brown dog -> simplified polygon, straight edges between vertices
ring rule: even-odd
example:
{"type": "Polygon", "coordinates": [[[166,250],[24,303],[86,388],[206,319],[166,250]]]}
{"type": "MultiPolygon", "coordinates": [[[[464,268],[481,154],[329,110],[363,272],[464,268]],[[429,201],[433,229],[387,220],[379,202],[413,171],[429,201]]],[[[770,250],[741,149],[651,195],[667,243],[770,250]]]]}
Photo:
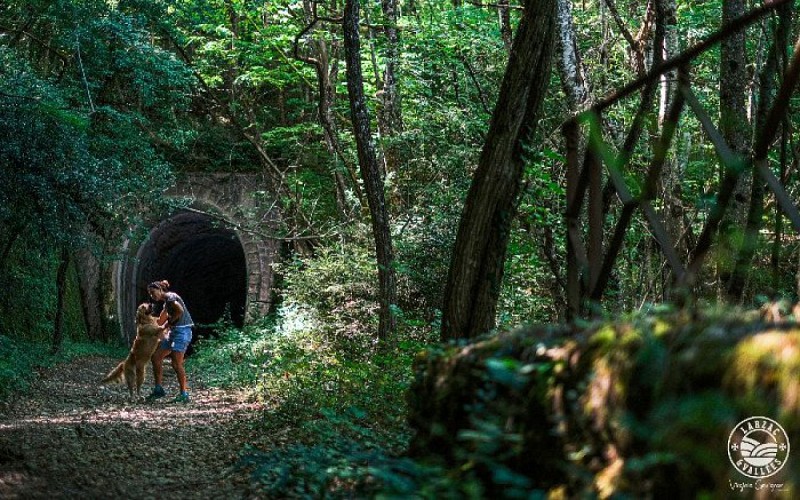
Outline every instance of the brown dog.
{"type": "Polygon", "coordinates": [[[152,305],[148,303],[143,303],[138,306],[136,315],[137,333],[128,356],[103,379],[102,383],[120,382],[124,380],[127,384],[132,399],[134,395],[134,387],[136,396],[140,396],[140,390],[144,380],[146,366],[149,362],[167,328],[159,326],[155,317],[151,316],[152,305]]]}

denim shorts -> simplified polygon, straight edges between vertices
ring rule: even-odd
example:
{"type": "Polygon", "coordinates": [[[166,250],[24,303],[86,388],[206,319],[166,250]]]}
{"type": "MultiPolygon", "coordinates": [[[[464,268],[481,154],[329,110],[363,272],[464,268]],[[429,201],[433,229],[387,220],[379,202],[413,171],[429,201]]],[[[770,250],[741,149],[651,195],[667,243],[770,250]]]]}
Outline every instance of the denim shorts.
{"type": "Polygon", "coordinates": [[[170,351],[185,353],[192,339],[192,326],[177,326],[175,327],[171,327],[168,339],[161,341],[159,346],[161,349],[172,350],[170,351]]]}

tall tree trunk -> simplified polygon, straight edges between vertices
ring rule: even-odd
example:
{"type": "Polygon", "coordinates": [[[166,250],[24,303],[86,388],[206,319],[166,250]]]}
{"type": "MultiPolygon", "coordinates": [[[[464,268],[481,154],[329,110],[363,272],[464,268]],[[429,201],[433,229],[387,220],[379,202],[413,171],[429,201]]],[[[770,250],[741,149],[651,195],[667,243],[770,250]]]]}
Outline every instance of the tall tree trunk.
{"type": "Polygon", "coordinates": [[[106,315],[102,283],[105,278],[101,261],[88,249],[82,249],[76,253],[74,261],[78,277],[79,292],[86,330],[89,338],[96,341],[108,339],[108,334],[105,319],[106,315]]]}
{"type": "MultiPolygon", "coordinates": [[[[398,33],[397,29],[398,17],[396,0],[382,0],[381,4],[383,12],[385,26],[384,31],[387,45],[385,55],[385,63],[383,77],[381,120],[384,128],[382,135],[389,138],[402,130],[402,119],[400,103],[400,97],[396,75],[396,71],[398,60],[398,33]]],[[[393,172],[393,167],[387,169],[393,172]]]]}
{"type": "MultiPolygon", "coordinates": [[[[747,154],[750,146],[747,113],[747,77],[745,35],[745,30],[739,30],[731,34],[722,41],[720,55],[720,107],[721,131],[727,143],[734,151],[743,155],[747,154]]],[[[722,24],[726,24],[745,13],[745,0],[723,0],[722,24]]],[[[744,215],[747,204],[748,194],[741,182],[729,211],[739,221],[745,221],[744,215]]]]}
{"type": "MultiPolygon", "coordinates": [[[[781,262],[784,228],[783,213],[779,204],[775,204],[774,210],[775,220],[774,224],[775,230],[774,239],[772,245],[771,259],[772,275],[771,281],[773,290],[778,290],[783,277],[781,270],[781,262]]],[[[780,162],[780,177],[781,183],[785,185],[787,179],[788,167],[788,158],[789,120],[786,116],[782,122],[780,162]]]]}
{"type": "Polygon", "coordinates": [[[379,281],[379,299],[380,305],[378,338],[385,341],[394,329],[396,324],[393,308],[396,302],[396,279],[392,244],[387,207],[385,201],[383,180],[380,174],[375,148],[372,139],[369,115],[364,95],[359,30],[359,0],[346,0],[343,21],[345,58],[347,69],[347,85],[360,168],[371,216],[373,233],[375,243],[379,281]]]}
{"type": "MultiPolygon", "coordinates": [[[[236,49],[236,44],[238,43],[240,27],[239,26],[240,17],[233,4],[232,0],[225,0],[225,6],[228,16],[230,24],[230,39],[229,50],[233,53],[236,49]]],[[[233,60],[228,70],[225,72],[226,86],[229,92],[230,103],[235,103],[237,98],[237,85],[236,81],[239,75],[239,66],[238,61],[233,60]]]]}
{"type": "MultiPolygon", "coordinates": [[[[676,13],[676,0],[656,0],[656,30],[660,33],[655,37],[660,43],[661,47],[654,47],[654,51],[658,52],[657,62],[667,61],[677,50],[677,37],[676,28],[677,24],[676,13]]],[[[673,91],[675,87],[676,77],[676,71],[672,70],[661,75],[659,85],[659,103],[658,122],[660,128],[663,124],[673,91]]]]}
{"type": "Polygon", "coordinates": [[[510,16],[509,0],[498,0],[497,6],[498,12],[500,31],[506,50],[510,52],[513,41],[513,37],[510,16]]]}
{"type": "Polygon", "coordinates": [[[66,291],[66,281],[70,258],[68,249],[65,245],[61,250],[60,261],[56,278],[56,288],[57,300],[51,351],[54,355],[59,352],[63,343],[64,315],[66,291]]]}
{"type": "MultiPolygon", "coordinates": [[[[747,80],[745,30],[740,30],[731,34],[722,41],[720,53],[720,128],[724,139],[734,152],[746,157],[750,146],[747,112],[747,80]]],[[[724,253],[734,253],[730,237],[734,231],[745,226],[750,195],[750,176],[742,174],[739,178],[728,209],[728,219],[720,227],[721,234],[720,245],[724,253]]],[[[724,25],[745,13],[745,0],[722,0],[722,21],[724,25]]],[[[720,280],[723,284],[728,282],[733,272],[732,265],[720,262],[720,280]]]]}
{"type": "MultiPolygon", "coordinates": [[[[379,132],[382,138],[387,142],[383,149],[383,154],[385,166],[385,174],[393,174],[397,172],[400,163],[399,148],[392,142],[403,128],[400,101],[400,95],[396,73],[399,55],[398,46],[398,34],[397,25],[398,21],[397,0],[380,0],[384,19],[384,34],[386,38],[386,46],[384,58],[385,62],[381,89],[379,93],[380,99],[377,113],[379,132]]],[[[399,198],[395,190],[392,190],[392,199],[399,198]]],[[[398,184],[392,183],[393,187],[398,184]]]]}
{"type": "MultiPolygon", "coordinates": [[[[766,187],[757,170],[753,169],[750,180],[751,189],[750,196],[750,203],[747,216],[745,233],[733,272],[727,285],[727,298],[732,301],[740,301],[743,294],[749,268],[759,242],[759,232],[761,227],[764,210],[764,199],[766,187]]],[[[755,121],[755,135],[762,134],[767,121],[767,114],[773,103],[776,86],[776,77],[779,73],[779,58],[789,44],[793,6],[790,2],[778,9],[779,17],[778,25],[775,30],[774,39],[769,50],[766,61],[759,75],[758,101],[755,121]]]]}
{"type": "MultiPolygon", "coordinates": [[[[383,77],[379,69],[378,62],[376,44],[376,27],[370,18],[370,7],[363,10],[364,21],[366,25],[367,43],[369,47],[369,57],[373,73],[375,89],[377,89],[378,105],[376,112],[377,118],[377,133],[378,141],[382,142],[383,136],[385,129],[382,121],[383,117],[380,100],[383,95],[383,77]]],[[[376,152],[380,175],[385,180],[387,173],[387,159],[382,148],[377,148],[376,152]]]]}
{"type": "Polygon", "coordinates": [[[495,325],[496,306],[500,291],[511,222],[516,212],[524,165],[524,147],[535,131],[540,107],[548,88],[555,31],[556,0],[542,0],[535,3],[528,1],[514,41],[487,136],[462,214],[445,289],[442,328],[442,339],[473,337],[489,330],[495,325]]]}
{"type": "MultiPolygon", "coordinates": [[[[589,104],[589,91],[583,64],[580,58],[572,11],[572,0],[557,0],[558,32],[556,46],[557,53],[556,62],[562,88],[570,113],[575,114],[589,104]]],[[[554,295],[554,301],[568,304],[566,282],[561,275],[560,267],[556,259],[547,258],[556,282],[561,284],[562,293],[554,295]]],[[[544,231],[544,238],[540,239],[544,253],[549,256],[552,252],[552,228],[548,227],[544,231]]],[[[577,156],[582,158],[585,147],[585,140],[579,139],[577,156]]],[[[573,273],[578,267],[571,265],[566,265],[568,273],[573,273]]],[[[572,243],[569,239],[566,246],[571,249],[572,243]]],[[[563,307],[560,312],[566,313],[569,308],[563,307]]]]}
{"type": "Polygon", "coordinates": [[[343,155],[337,127],[334,119],[333,110],[335,98],[335,85],[338,73],[338,60],[336,56],[339,46],[339,41],[333,41],[330,46],[324,39],[316,38],[309,41],[309,45],[313,48],[314,56],[305,55],[300,52],[300,42],[303,36],[312,31],[320,21],[316,8],[316,4],[307,0],[303,2],[308,24],[295,38],[293,53],[295,58],[314,67],[317,78],[318,94],[318,118],[323,130],[323,134],[328,153],[334,162],[332,172],[337,203],[337,207],[343,220],[349,219],[351,211],[346,198],[346,189],[347,185],[343,171],[349,175],[355,193],[359,202],[363,204],[363,196],[352,166],[348,165],[345,155],[343,155]],[[344,166],[343,170],[339,168],[339,161],[344,166]]]}
{"type": "Polygon", "coordinates": [[[557,0],[558,28],[558,44],[559,56],[556,60],[564,93],[567,98],[568,105],[571,112],[576,112],[588,102],[589,94],[582,62],[577,47],[577,39],[573,21],[571,0],[557,0]]]}
{"type": "MultiPolygon", "coordinates": [[[[665,208],[662,212],[665,228],[671,239],[672,243],[679,255],[688,255],[689,249],[683,236],[687,228],[685,223],[686,217],[682,203],[682,181],[685,162],[677,158],[681,150],[678,146],[676,155],[667,158],[662,171],[659,188],[665,208]]],[[[654,52],[653,66],[669,59],[678,52],[676,26],[676,0],[655,0],[655,29],[654,44],[660,45],[653,48],[654,52]]],[[[659,84],[658,133],[652,136],[657,137],[664,126],[666,117],[676,85],[677,76],[676,71],[672,70],[661,75],[659,84]]],[[[659,252],[658,248],[654,246],[653,251],[659,252]]],[[[662,290],[667,291],[668,287],[664,286],[662,290]]]]}
{"type": "Polygon", "coordinates": [[[337,128],[334,120],[333,109],[336,94],[335,85],[338,73],[338,59],[336,55],[338,42],[334,42],[331,47],[334,57],[332,64],[328,55],[327,44],[320,39],[320,53],[325,56],[317,68],[321,94],[319,104],[319,118],[323,128],[326,145],[330,157],[333,161],[333,174],[335,185],[337,205],[342,220],[349,220],[351,216],[351,208],[347,198],[347,185],[344,173],[348,173],[352,182],[353,190],[356,194],[360,209],[363,196],[354,171],[343,154],[337,128]]]}

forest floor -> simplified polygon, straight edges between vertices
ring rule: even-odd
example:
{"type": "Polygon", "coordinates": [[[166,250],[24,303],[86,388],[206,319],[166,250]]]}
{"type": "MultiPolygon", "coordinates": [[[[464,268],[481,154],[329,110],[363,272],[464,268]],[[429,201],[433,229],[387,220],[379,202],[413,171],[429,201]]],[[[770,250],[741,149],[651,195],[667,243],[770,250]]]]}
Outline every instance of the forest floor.
{"type": "MultiPolygon", "coordinates": [[[[250,498],[256,496],[250,489],[247,472],[236,467],[238,455],[246,443],[259,444],[258,424],[263,415],[262,406],[247,399],[244,394],[205,387],[189,373],[192,401],[188,403],[170,403],[178,388],[170,366],[164,366],[166,397],[151,403],[130,401],[125,385],[100,386],[99,381],[120,359],[93,356],[80,358],[43,370],[29,392],[0,407],[0,498],[124,498],[128,499],[176,497],[187,498],[250,498]]],[[[142,394],[152,389],[152,374],[149,367],[142,394]]]]}

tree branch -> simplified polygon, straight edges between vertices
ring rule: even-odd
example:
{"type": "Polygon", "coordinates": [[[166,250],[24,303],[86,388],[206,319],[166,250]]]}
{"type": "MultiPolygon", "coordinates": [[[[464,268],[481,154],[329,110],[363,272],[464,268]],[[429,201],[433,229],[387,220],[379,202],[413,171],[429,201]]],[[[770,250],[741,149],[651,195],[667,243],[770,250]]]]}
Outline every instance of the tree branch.
{"type": "Polygon", "coordinates": [[[69,63],[70,57],[67,55],[38,37],[25,30],[19,30],[5,26],[0,25],[0,33],[12,34],[26,37],[37,43],[40,46],[52,52],[60,58],[65,66],[69,63]]]}
{"type": "Polygon", "coordinates": [[[483,110],[488,114],[491,115],[492,111],[489,107],[483,89],[478,81],[474,71],[469,62],[465,56],[459,52],[457,56],[461,61],[464,65],[467,70],[471,80],[472,80],[477,90],[483,110]]]}
{"type": "Polygon", "coordinates": [[[633,51],[638,52],[639,49],[637,44],[632,35],[625,25],[613,1],[614,0],[604,0],[604,2],[608,8],[611,14],[621,33],[628,43],[633,51]]]}
{"type": "Polygon", "coordinates": [[[489,3],[489,4],[476,1],[472,0],[468,0],[467,3],[477,7],[486,8],[486,7],[493,8],[503,8],[513,10],[524,11],[524,6],[516,6],[497,4],[489,3]]]}
{"type": "Polygon", "coordinates": [[[762,17],[791,0],[773,0],[772,2],[756,8],[744,15],[733,20],[705,39],[679,54],[653,68],[644,75],[634,80],[618,90],[611,93],[591,107],[591,112],[599,113],[618,101],[646,85],[658,80],[662,74],[666,73],[686,64],[699,55],[720,42],[731,34],[745,28],[762,17]]]}

